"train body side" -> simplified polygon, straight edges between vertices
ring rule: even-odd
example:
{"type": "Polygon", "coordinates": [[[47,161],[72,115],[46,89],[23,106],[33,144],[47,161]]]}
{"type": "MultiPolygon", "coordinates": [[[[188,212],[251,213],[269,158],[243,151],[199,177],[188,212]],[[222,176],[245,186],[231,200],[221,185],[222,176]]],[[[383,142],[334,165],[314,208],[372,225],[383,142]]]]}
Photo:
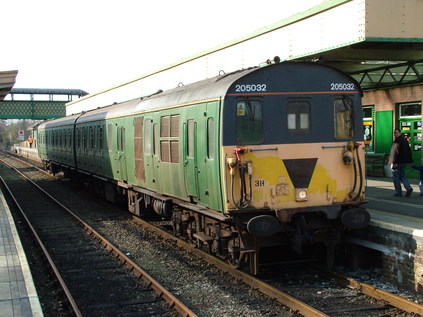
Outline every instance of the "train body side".
{"type": "MultiPolygon", "coordinates": [[[[218,92],[209,94],[210,99],[196,102],[187,102],[191,96],[182,98],[180,93],[170,93],[163,97],[132,101],[45,123],[39,127],[40,140],[39,151],[42,159],[116,182],[125,187],[136,186],[159,194],[189,202],[223,213],[229,213],[237,209],[236,203],[241,190],[239,182],[232,183],[228,158],[250,163],[252,187],[251,202],[248,208],[262,210],[280,210],[322,206],[332,218],[332,212],[339,214],[339,205],[364,198],[357,186],[356,193],[350,193],[354,183],[363,183],[363,173],[357,181],[352,164],[344,164],[343,158],[348,142],[359,143],[362,137],[360,92],[357,84],[342,72],[321,65],[309,63],[287,63],[246,72],[227,82],[218,92]],[[335,116],[343,116],[347,112],[353,122],[346,135],[342,135],[343,127],[336,127],[335,116]],[[305,188],[310,196],[306,201],[297,202],[295,196],[299,188],[305,188]],[[351,108],[336,114],[336,104],[351,108]],[[250,112],[255,106],[260,107],[260,114],[250,112]],[[335,137],[337,128],[341,135],[335,137]],[[309,125],[305,130],[301,124],[309,125]]],[[[362,168],[364,151],[361,146],[358,151],[352,150],[356,156],[357,168],[362,168]]],[[[233,172],[239,180],[240,173],[238,167],[233,172]]]]}

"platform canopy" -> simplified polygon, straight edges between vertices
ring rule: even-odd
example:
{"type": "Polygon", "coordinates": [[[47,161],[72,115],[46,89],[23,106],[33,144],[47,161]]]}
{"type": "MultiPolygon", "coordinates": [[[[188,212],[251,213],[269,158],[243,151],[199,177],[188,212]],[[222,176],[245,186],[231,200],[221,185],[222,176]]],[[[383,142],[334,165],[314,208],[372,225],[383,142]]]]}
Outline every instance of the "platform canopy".
{"type": "Polygon", "coordinates": [[[179,83],[186,84],[245,68],[274,62],[276,55],[278,61],[301,60],[309,60],[332,65],[352,75],[360,84],[364,90],[387,88],[423,83],[423,0],[329,0],[319,5],[229,42],[217,46],[122,84],[87,96],[67,104],[65,112],[69,115],[152,94],[159,90],[164,90],[176,87],[179,83]]]}
{"type": "Polygon", "coordinates": [[[16,81],[16,77],[18,72],[17,70],[12,70],[14,71],[0,71],[0,103],[3,101],[6,96],[10,91],[14,85],[16,81]]]}

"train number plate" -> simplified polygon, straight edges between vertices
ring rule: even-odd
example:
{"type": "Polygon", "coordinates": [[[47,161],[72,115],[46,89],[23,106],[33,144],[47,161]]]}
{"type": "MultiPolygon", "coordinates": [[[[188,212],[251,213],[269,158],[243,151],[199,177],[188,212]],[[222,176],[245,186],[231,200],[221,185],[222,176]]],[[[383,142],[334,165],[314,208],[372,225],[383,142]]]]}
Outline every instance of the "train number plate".
{"type": "Polygon", "coordinates": [[[276,196],[288,195],[289,193],[289,188],[287,183],[283,183],[281,184],[277,184],[276,187],[276,196]]]}

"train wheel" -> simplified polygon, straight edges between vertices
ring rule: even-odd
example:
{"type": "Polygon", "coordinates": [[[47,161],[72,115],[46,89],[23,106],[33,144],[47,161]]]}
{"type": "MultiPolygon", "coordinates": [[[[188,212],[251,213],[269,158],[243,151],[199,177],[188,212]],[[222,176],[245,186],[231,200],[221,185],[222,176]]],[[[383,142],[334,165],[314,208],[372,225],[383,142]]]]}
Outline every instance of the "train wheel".
{"type": "Polygon", "coordinates": [[[229,245],[228,248],[228,257],[227,261],[232,268],[238,269],[242,266],[239,264],[241,263],[240,252],[240,248],[237,246],[229,245]]]}
{"type": "Polygon", "coordinates": [[[231,255],[230,255],[228,259],[227,260],[228,264],[234,269],[238,269],[242,266],[240,266],[240,261],[238,257],[236,258],[231,255]]]}

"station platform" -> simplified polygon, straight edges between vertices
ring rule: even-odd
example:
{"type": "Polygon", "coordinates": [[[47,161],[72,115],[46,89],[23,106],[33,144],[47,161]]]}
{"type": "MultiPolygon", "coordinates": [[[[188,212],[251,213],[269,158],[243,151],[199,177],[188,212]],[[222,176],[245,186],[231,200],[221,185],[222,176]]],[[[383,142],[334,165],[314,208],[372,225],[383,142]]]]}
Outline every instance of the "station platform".
{"type": "Polygon", "coordinates": [[[371,222],[367,228],[353,231],[348,234],[347,241],[357,247],[351,250],[351,262],[364,264],[375,261],[380,263],[385,281],[389,282],[401,289],[413,291],[419,293],[423,293],[423,196],[420,196],[418,180],[409,180],[413,188],[413,192],[410,197],[394,197],[394,186],[391,178],[367,178],[366,197],[368,202],[362,205],[371,214],[371,222]],[[372,254],[363,250],[372,250],[372,254]]]}
{"type": "Polygon", "coordinates": [[[43,313],[34,284],[29,266],[22,246],[10,211],[2,193],[0,191],[0,316],[7,317],[42,317],[43,313]]]}
{"type": "Polygon", "coordinates": [[[38,149],[35,147],[31,148],[23,146],[18,145],[14,145],[11,150],[20,156],[28,158],[36,161],[40,161],[40,159],[38,155],[38,149]]]}

